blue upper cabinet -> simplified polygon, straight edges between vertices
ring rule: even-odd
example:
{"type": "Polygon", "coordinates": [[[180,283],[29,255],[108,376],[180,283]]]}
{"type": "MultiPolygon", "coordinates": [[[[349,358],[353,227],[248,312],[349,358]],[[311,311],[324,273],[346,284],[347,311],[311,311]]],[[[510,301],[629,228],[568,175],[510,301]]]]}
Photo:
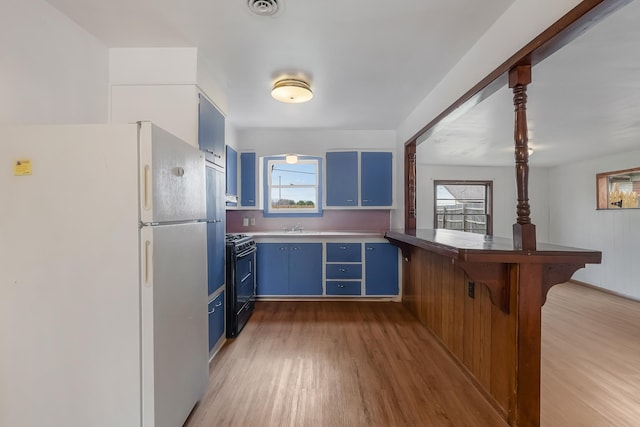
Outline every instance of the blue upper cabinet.
{"type": "MultiPolygon", "coordinates": [[[[232,196],[237,196],[237,153],[234,149],[227,145],[226,150],[226,194],[232,196]]],[[[227,201],[227,206],[235,206],[238,204],[233,202],[227,201]]]]}
{"type": "Polygon", "coordinates": [[[355,207],[391,207],[393,203],[393,158],[391,152],[326,152],[326,183],[327,189],[326,206],[355,207]],[[360,181],[360,188],[357,187],[360,181]]]}
{"type": "Polygon", "coordinates": [[[361,206],[391,206],[393,198],[392,195],[392,153],[388,152],[361,152],[361,206]]]}
{"type": "Polygon", "coordinates": [[[326,206],[358,206],[358,152],[326,152],[326,177],[327,195],[326,206]]]}
{"type": "Polygon", "coordinates": [[[256,153],[245,152],[240,154],[240,162],[241,188],[240,195],[241,205],[245,207],[256,207],[256,171],[257,167],[256,158],[256,153]]]}
{"type": "Polygon", "coordinates": [[[225,125],[225,121],[224,117],[204,95],[200,94],[199,97],[198,122],[198,141],[200,150],[204,152],[206,160],[224,168],[225,125]]]}

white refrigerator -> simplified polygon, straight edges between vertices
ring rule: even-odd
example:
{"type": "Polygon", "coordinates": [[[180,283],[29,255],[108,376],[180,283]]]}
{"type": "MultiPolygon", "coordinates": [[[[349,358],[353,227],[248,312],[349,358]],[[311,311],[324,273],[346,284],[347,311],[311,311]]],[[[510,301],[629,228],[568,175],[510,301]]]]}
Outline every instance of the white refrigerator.
{"type": "Polygon", "coordinates": [[[180,427],[206,389],[208,383],[206,221],[204,158],[197,149],[148,122],[133,124],[0,127],[0,427],[43,427],[180,427]]]}

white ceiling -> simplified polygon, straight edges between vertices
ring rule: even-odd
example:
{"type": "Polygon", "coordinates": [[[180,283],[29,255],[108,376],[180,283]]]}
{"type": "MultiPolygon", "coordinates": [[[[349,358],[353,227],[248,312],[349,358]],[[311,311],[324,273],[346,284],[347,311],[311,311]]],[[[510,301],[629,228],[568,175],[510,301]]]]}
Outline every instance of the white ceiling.
{"type": "MultiPolygon", "coordinates": [[[[535,150],[529,161],[532,166],[552,166],[585,159],[596,158],[605,154],[640,149],[640,16],[640,1],[633,1],[533,68],[532,81],[528,88],[527,116],[530,129],[530,147],[535,150]]],[[[474,165],[506,166],[514,164],[513,110],[512,93],[508,88],[504,88],[474,107],[454,122],[433,134],[418,146],[418,162],[425,164],[474,165]]]]}
{"type": "Polygon", "coordinates": [[[514,0],[400,0],[279,0],[282,9],[275,17],[260,17],[250,14],[245,0],[46,0],[109,47],[172,47],[195,46],[212,69],[214,79],[225,89],[228,97],[228,120],[237,128],[396,129],[400,123],[514,0]],[[270,97],[270,89],[278,75],[286,72],[302,72],[309,77],[315,96],[309,103],[300,105],[279,104],[270,97]]]}

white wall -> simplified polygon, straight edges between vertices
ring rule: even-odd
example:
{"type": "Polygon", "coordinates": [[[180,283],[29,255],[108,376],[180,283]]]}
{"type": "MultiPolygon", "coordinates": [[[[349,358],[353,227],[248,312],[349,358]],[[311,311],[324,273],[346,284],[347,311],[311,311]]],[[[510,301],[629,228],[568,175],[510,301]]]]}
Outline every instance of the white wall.
{"type": "MultiPolygon", "coordinates": [[[[123,123],[144,120],[149,120],[194,146],[198,147],[198,97],[202,92],[224,115],[225,111],[220,105],[226,105],[226,96],[212,79],[208,77],[198,55],[198,49],[193,47],[182,48],[110,48],[109,77],[109,121],[115,123],[123,123]],[[205,87],[200,85],[201,80],[205,87]]],[[[227,135],[233,136],[233,131],[227,123],[227,135]]]]}
{"type": "MultiPolygon", "coordinates": [[[[400,155],[396,157],[396,168],[400,177],[404,177],[404,144],[416,133],[496,68],[579,3],[581,0],[515,0],[512,5],[473,46],[399,126],[397,130],[397,150],[400,155]]],[[[396,209],[391,214],[392,227],[401,227],[404,222],[403,198],[400,198],[396,209]]],[[[396,192],[404,191],[404,184],[401,179],[396,184],[396,192]]],[[[417,186],[420,192],[420,181],[417,186]]]]}
{"type": "Polygon", "coordinates": [[[0,0],[0,124],[29,124],[82,123],[105,123],[107,118],[108,49],[92,36],[46,2],[39,0],[0,0]]]}
{"type": "MultiPolygon", "coordinates": [[[[417,163],[417,177],[419,182],[417,200],[417,228],[434,228],[433,205],[434,195],[433,180],[493,180],[493,223],[495,236],[512,238],[512,226],[517,220],[516,210],[517,200],[516,196],[515,167],[479,167],[457,166],[438,166],[417,163]]],[[[547,194],[548,190],[548,170],[544,168],[531,168],[530,173],[529,197],[531,208],[531,218],[536,227],[538,242],[545,242],[549,241],[549,214],[547,194]]]]}
{"type": "Polygon", "coordinates": [[[640,209],[622,210],[596,210],[596,180],[594,176],[598,173],[626,169],[640,166],[640,150],[630,152],[617,154],[582,162],[564,165],[550,169],[549,174],[550,190],[549,195],[550,217],[550,234],[553,243],[603,251],[602,265],[590,265],[576,273],[572,278],[640,300],[640,261],[638,248],[640,243],[640,209]]]}
{"type": "Polygon", "coordinates": [[[255,151],[259,156],[290,153],[309,155],[324,155],[326,151],[351,149],[356,150],[364,150],[371,149],[376,150],[395,151],[396,143],[396,135],[394,131],[325,130],[289,129],[242,129],[237,131],[237,149],[245,151],[255,151]]]}
{"type": "Polygon", "coordinates": [[[468,90],[480,81],[506,60],[579,3],[581,0],[515,0],[511,6],[474,45],[460,61],[454,66],[434,89],[412,112],[398,128],[398,142],[404,143],[421,128],[447,108],[468,90]]]}

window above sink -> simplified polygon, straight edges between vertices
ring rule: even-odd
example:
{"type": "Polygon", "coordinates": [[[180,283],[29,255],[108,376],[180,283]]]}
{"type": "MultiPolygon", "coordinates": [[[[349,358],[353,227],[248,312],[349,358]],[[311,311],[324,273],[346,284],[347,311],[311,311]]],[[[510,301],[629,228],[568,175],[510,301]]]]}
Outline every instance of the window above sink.
{"type": "Polygon", "coordinates": [[[285,156],[264,157],[264,216],[286,216],[291,217],[322,216],[322,158],[312,156],[297,156],[297,163],[287,163],[285,156]]]}

